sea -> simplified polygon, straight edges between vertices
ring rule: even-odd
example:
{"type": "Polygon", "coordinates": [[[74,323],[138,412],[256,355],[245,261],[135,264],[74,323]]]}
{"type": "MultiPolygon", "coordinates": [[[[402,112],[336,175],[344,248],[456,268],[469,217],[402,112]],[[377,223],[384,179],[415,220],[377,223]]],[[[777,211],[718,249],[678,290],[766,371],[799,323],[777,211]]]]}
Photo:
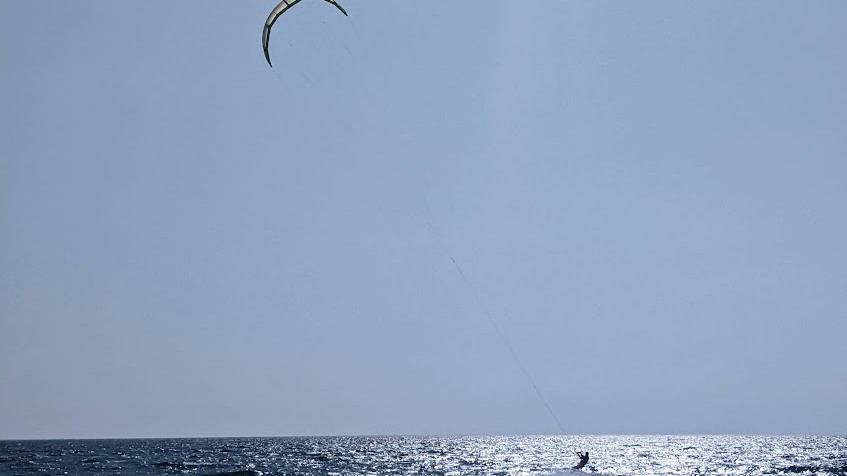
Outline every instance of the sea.
{"type": "Polygon", "coordinates": [[[476,475],[701,475],[847,475],[847,437],[839,436],[462,436],[447,437],[396,436],[368,437],[306,437],[250,438],[69,440],[0,440],[0,476],[68,475],[186,475],[249,476],[272,475],[436,475],[443,476],[476,475]],[[590,461],[582,470],[571,469],[579,460],[575,451],[589,451],[590,461]]]}

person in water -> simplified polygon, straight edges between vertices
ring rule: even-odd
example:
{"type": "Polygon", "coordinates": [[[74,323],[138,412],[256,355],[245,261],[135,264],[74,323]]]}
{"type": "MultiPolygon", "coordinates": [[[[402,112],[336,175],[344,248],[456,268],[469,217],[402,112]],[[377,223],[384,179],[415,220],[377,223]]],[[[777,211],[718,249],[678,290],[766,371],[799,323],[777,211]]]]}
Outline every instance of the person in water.
{"type": "Polygon", "coordinates": [[[575,454],[580,458],[580,462],[575,466],[574,465],[573,469],[581,469],[588,463],[589,459],[589,454],[586,450],[586,452],[576,452],[575,454]]]}

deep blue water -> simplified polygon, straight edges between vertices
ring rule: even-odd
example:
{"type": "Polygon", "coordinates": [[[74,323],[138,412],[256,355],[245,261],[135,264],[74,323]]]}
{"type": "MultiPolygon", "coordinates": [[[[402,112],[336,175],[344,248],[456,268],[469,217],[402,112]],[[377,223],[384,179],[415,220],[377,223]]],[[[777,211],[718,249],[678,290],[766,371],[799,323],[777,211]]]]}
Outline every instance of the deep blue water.
{"type": "Polygon", "coordinates": [[[284,475],[542,475],[550,474],[663,475],[847,475],[847,437],[700,436],[504,436],[500,437],[348,437],[86,440],[0,441],[0,476],[56,475],[220,475],[239,476],[284,475]],[[578,461],[573,451],[590,450],[590,464],[581,471],[568,469],[578,461]]]}

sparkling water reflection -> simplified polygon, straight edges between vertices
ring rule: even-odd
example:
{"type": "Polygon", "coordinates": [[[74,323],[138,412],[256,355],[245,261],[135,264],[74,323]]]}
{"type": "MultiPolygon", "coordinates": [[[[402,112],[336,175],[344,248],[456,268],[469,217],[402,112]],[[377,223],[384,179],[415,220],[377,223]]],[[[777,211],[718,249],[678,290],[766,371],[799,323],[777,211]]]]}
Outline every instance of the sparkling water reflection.
{"type": "Polygon", "coordinates": [[[169,475],[173,474],[247,476],[272,475],[530,475],[571,474],[646,475],[831,475],[847,476],[847,437],[703,436],[505,436],[501,437],[362,437],[213,439],[0,441],[0,474],[7,476],[52,475],[169,475]],[[575,450],[590,450],[592,460],[582,472],[570,469],[578,460],[575,450]]]}

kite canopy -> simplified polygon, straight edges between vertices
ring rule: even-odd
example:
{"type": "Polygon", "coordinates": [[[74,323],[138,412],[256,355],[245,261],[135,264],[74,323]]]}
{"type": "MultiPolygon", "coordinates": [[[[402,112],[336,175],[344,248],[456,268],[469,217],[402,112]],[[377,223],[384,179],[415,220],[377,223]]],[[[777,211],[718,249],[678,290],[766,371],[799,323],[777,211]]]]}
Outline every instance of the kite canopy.
{"type": "MultiPolygon", "coordinates": [[[[268,49],[271,29],[277,18],[290,8],[299,2],[301,0],[282,0],[271,12],[264,25],[262,42],[264,54],[269,65],[272,67],[268,49]]],[[[335,6],[347,17],[347,13],[343,7],[334,0],[324,0],[327,2],[335,6]]]]}

